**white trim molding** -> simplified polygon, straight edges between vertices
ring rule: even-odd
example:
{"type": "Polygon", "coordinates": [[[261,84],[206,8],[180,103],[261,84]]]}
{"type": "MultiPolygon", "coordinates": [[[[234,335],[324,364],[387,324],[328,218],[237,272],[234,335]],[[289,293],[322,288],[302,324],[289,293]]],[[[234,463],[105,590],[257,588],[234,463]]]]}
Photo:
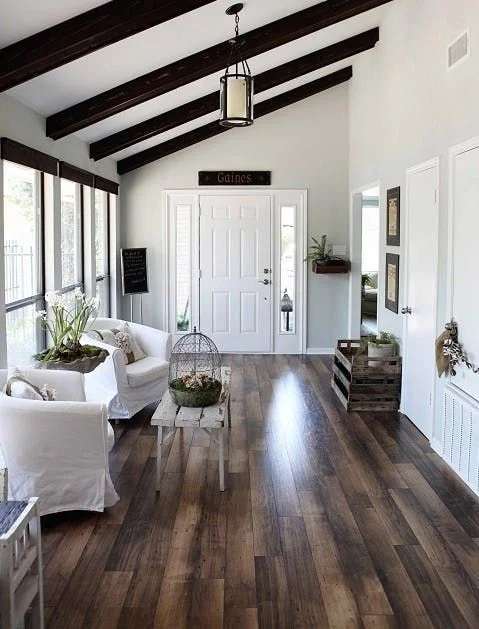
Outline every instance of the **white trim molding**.
{"type": "MultiPolygon", "coordinates": [[[[349,278],[348,321],[348,332],[349,338],[359,338],[361,321],[361,286],[362,264],[362,193],[366,190],[373,188],[378,188],[379,195],[380,232],[378,246],[381,253],[381,244],[382,225],[381,218],[381,191],[380,180],[376,181],[350,191],[350,225],[349,244],[351,271],[349,278]]],[[[379,297],[379,279],[381,272],[381,262],[380,260],[378,272],[378,306],[380,302],[379,297]]]]}
{"type": "Polygon", "coordinates": [[[309,355],[334,355],[335,351],[335,348],[319,347],[317,348],[313,347],[311,348],[307,348],[306,350],[306,354],[309,355]]]}

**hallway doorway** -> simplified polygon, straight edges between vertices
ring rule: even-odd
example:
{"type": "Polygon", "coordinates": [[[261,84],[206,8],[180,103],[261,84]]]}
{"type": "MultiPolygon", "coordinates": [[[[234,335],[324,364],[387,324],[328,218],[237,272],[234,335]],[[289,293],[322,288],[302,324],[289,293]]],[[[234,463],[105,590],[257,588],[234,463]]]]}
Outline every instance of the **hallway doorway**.
{"type": "Polygon", "coordinates": [[[361,210],[361,336],[377,333],[378,289],[379,255],[379,186],[362,191],[361,210]]]}

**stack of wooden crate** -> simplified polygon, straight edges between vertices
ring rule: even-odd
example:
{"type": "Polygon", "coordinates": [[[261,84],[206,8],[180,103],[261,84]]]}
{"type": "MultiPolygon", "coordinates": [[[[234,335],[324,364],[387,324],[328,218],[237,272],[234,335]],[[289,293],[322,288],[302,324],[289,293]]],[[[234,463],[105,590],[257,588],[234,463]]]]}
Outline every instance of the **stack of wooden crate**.
{"type": "Polygon", "coordinates": [[[401,390],[401,368],[402,362],[400,356],[383,357],[379,358],[367,356],[367,352],[361,351],[361,340],[339,339],[337,345],[333,362],[332,387],[345,408],[349,411],[397,411],[399,407],[401,390]]]}

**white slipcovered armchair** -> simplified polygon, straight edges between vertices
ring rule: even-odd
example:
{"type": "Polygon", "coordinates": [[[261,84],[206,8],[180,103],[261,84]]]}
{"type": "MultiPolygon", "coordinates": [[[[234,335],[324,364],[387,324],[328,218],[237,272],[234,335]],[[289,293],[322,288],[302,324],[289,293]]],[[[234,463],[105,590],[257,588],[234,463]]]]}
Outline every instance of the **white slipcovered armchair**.
{"type": "MultiPolygon", "coordinates": [[[[93,371],[85,376],[86,395],[88,400],[101,401],[107,404],[109,418],[120,419],[129,418],[149,404],[160,399],[167,388],[169,364],[171,349],[171,334],[145,325],[128,322],[131,334],[147,356],[126,366],[121,350],[101,340],[95,333],[91,332],[83,338],[82,342],[92,344],[106,349],[109,353],[108,358],[93,371]]],[[[97,318],[93,325],[93,330],[109,330],[121,327],[126,321],[110,318],[97,318]]]]}
{"type": "MultiPolygon", "coordinates": [[[[24,399],[9,396],[0,392],[0,443],[8,472],[8,499],[13,500],[27,500],[31,497],[39,496],[40,515],[76,509],[99,511],[116,503],[119,499],[112,482],[108,467],[108,452],[114,444],[113,430],[107,419],[106,405],[86,402],[83,375],[77,372],[48,370],[27,370],[22,373],[27,381],[37,387],[47,384],[56,390],[56,401],[24,399]]],[[[0,391],[4,389],[8,376],[7,370],[0,370],[0,391]]]]}

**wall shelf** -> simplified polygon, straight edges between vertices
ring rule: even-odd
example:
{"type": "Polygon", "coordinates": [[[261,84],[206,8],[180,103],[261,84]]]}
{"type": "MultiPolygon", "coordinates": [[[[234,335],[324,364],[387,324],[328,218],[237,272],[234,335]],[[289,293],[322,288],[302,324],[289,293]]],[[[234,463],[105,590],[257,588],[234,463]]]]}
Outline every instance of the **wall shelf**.
{"type": "Polygon", "coordinates": [[[318,263],[314,260],[312,262],[312,269],[313,273],[319,274],[340,273],[348,273],[350,269],[350,264],[349,260],[337,259],[331,259],[326,262],[322,264],[318,263]]]}

